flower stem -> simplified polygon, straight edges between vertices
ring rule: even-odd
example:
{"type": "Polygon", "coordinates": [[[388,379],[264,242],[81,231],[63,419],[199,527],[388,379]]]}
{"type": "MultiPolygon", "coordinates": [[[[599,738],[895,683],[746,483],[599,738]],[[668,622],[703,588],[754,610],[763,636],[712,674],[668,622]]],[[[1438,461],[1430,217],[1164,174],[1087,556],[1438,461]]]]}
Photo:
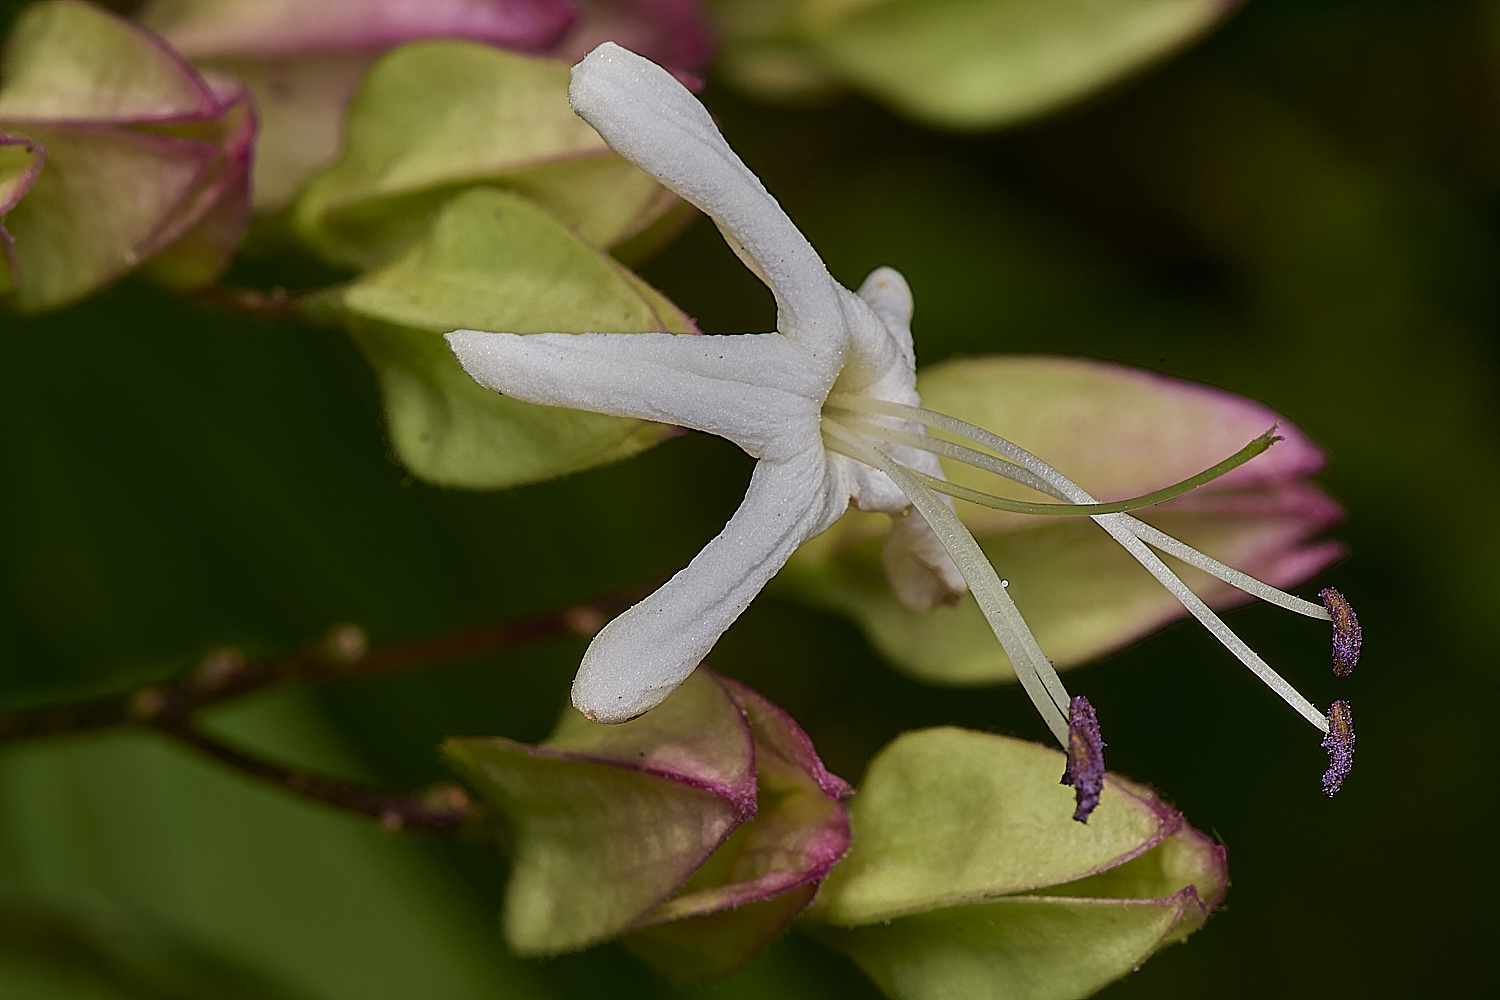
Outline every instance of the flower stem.
{"type": "Polygon", "coordinates": [[[410,672],[444,663],[480,657],[534,641],[569,634],[590,636],[612,616],[641,596],[638,587],[625,594],[608,595],[591,603],[506,622],[495,623],[370,649],[362,630],[352,625],[337,625],[319,639],[283,655],[262,660],[246,660],[233,650],[211,651],[198,664],[163,683],[140,688],[125,694],[39,707],[0,715],[0,744],[39,737],[67,735],[134,724],[155,724],[163,718],[185,718],[197,710],[267,688],[292,683],[317,685],[410,672]]]}
{"type": "Polygon", "coordinates": [[[185,721],[156,722],[152,728],[237,771],[283,789],[299,797],[377,820],[386,830],[418,832],[457,838],[481,825],[484,812],[457,783],[447,781],[415,793],[396,792],[344,779],[283,766],[251,755],[214,738],[185,721]]]}
{"type": "Polygon", "coordinates": [[[271,687],[287,684],[322,684],[403,673],[498,652],[535,641],[570,634],[590,637],[611,617],[640,598],[643,588],[597,598],[594,602],[507,622],[501,622],[371,649],[361,628],[339,624],[315,641],[281,656],[249,661],[233,650],[212,651],[193,667],[164,682],[116,696],[55,704],[0,715],[0,745],[29,739],[72,735],[129,725],[153,729],[233,769],[310,800],[378,820],[386,828],[465,838],[482,826],[483,811],[453,782],[412,793],[398,792],[276,764],[230,746],[203,732],[193,720],[198,710],[271,687]]]}

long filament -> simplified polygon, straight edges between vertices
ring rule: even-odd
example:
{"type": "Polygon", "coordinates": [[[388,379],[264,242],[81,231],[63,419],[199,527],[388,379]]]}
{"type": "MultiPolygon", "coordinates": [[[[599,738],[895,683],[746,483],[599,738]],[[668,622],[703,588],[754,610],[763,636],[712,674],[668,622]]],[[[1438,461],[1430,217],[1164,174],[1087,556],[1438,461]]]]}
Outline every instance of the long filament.
{"type": "MultiPolygon", "coordinates": [[[[1136,518],[1125,518],[1132,533],[1150,545],[1254,597],[1304,616],[1324,621],[1332,619],[1326,608],[1285,592],[1209,556],[1166,533],[1136,518]]],[[[931,452],[1003,477],[1054,497],[1063,498],[1065,494],[1050,483],[1014,462],[948,441],[860,420],[857,429],[867,436],[931,452]]],[[[953,484],[928,482],[933,488],[959,498],[1021,513],[1065,513],[1054,508],[1074,505],[1029,505],[1042,510],[1019,510],[1020,502],[1013,507],[976,501],[965,493],[978,493],[953,484]]],[[[1083,514],[1111,513],[1097,505],[1076,505],[1083,514]]],[[[1125,504],[1135,505],[1135,501],[1120,501],[1125,504]]],[[[1147,493],[1141,500],[1155,496],[1147,493]]]]}
{"type": "Polygon", "coordinates": [[[1043,652],[994,569],[966,527],[940,497],[908,469],[856,433],[827,418],[822,427],[833,448],[888,475],[926,519],[957,565],[998,641],[1010,659],[1017,676],[1054,736],[1065,748],[1068,743],[1067,707],[1070,700],[1048,657],[1043,652]]]}
{"type": "MultiPolygon", "coordinates": [[[[1229,472],[1262,453],[1276,440],[1273,428],[1222,462],[1177,483],[1142,495],[1115,501],[1088,504],[1031,502],[1002,497],[956,484],[913,470],[930,487],[938,492],[979,505],[1014,513],[1047,516],[1091,516],[1135,510],[1156,505],[1183,495],[1229,472]]],[[[985,467],[975,460],[993,459],[978,451],[937,439],[858,420],[855,428],[869,436],[948,456],[965,463],[985,467]]],[[[1000,472],[1008,478],[1011,474],[1000,472]]]]}

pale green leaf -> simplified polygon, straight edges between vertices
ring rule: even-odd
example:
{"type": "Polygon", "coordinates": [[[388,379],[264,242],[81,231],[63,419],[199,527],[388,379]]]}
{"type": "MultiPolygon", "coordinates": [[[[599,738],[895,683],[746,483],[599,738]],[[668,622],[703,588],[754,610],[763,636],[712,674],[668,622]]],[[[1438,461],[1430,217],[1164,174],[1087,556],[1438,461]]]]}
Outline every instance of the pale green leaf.
{"type": "Polygon", "coordinates": [[[1042,114],[1101,88],[1169,52],[1206,30],[1235,5],[1218,0],[805,0],[801,3],[768,4],[765,13],[730,18],[726,70],[745,88],[783,98],[843,84],[864,91],[923,121],[951,128],[991,128],[1042,114]]]}
{"type": "Polygon", "coordinates": [[[674,433],[664,425],[523,403],[482,388],[462,371],[440,334],[458,328],[511,332],[683,332],[692,330],[691,321],[662,296],[608,256],[584,244],[546,212],[516,193],[480,188],[462,193],[443,208],[428,237],[390,266],[356,280],[343,294],[352,332],[379,376],[393,445],[406,467],[429,482],[472,488],[502,488],[559,476],[633,455],[674,433]]]}
{"type": "Polygon", "coordinates": [[[674,202],[655,181],[613,153],[567,104],[568,65],[457,40],[414,43],[391,52],[372,68],[351,105],[344,153],[336,164],[310,182],[294,209],[297,229],[317,250],[336,262],[363,269],[390,259],[420,236],[436,206],[459,189],[477,183],[499,184],[529,195],[592,246],[607,247],[639,233],[674,202]]]}
{"type": "Polygon", "coordinates": [[[818,921],[841,925],[866,924],[916,912],[967,904],[1070,882],[1120,864],[1152,848],[1175,829],[1181,818],[1149,793],[1111,777],[1106,781],[1100,803],[1086,824],[1073,821],[1073,791],[1059,782],[1066,761],[1059,751],[1009,738],[950,727],[909,732],[888,745],[872,762],[850,807],[853,848],[825,883],[814,909],[818,921]]]}

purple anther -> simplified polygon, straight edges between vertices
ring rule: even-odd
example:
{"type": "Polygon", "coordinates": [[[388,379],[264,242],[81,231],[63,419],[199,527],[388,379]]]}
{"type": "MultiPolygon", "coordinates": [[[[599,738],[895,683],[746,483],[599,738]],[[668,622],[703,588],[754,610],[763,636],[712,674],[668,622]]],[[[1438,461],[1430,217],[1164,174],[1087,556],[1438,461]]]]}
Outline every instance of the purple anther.
{"type": "Polygon", "coordinates": [[[1331,616],[1333,625],[1332,648],[1333,671],[1336,676],[1345,677],[1350,675],[1358,661],[1362,642],[1362,631],[1357,617],[1349,602],[1339,591],[1330,587],[1320,591],[1319,596],[1331,616]]]}
{"type": "Polygon", "coordinates": [[[1329,753],[1329,766],[1323,777],[1323,788],[1326,795],[1331,798],[1339,789],[1352,768],[1355,738],[1352,722],[1352,712],[1348,701],[1338,700],[1333,703],[1328,713],[1329,731],[1321,745],[1329,753]]]}
{"type": "Polygon", "coordinates": [[[1105,775],[1103,750],[1106,745],[1102,739],[1095,711],[1086,696],[1078,695],[1071,698],[1069,716],[1069,733],[1066,768],[1060,783],[1076,788],[1076,808],[1073,818],[1080,823],[1087,823],[1088,818],[1099,802],[1105,775]]]}

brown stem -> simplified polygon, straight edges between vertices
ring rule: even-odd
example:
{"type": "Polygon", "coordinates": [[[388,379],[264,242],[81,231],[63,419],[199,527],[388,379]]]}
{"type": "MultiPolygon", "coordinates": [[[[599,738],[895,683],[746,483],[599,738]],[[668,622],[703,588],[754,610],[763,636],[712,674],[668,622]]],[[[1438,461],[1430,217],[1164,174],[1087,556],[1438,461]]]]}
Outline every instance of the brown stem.
{"type": "Polygon", "coordinates": [[[417,793],[399,793],[355,782],[275,764],[248,754],[215,739],[183,720],[155,722],[152,727],[233,769],[309,799],[346,811],[374,818],[387,830],[419,832],[452,837],[459,837],[480,827],[482,811],[456,782],[444,782],[417,793]]]}
{"type": "Polygon", "coordinates": [[[217,650],[204,657],[196,666],[159,685],[146,686],[123,695],[58,704],[0,715],[0,743],[39,737],[72,734],[132,724],[155,725],[188,718],[194,711],[272,686],[289,683],[320,684],[396,674],[485,655],[541,639],[571,634],[591,637],[606,620],[638,599],[639,591],[608,596],[591,603],[513,621],[497,623],[371,649],[362,629],[352,625],[337,625],[317,641],[278,657],[247,661],[235,650],[217,650]]]}
{"type": "Polygon", "coordinates": [[[190,297],[200,304],[215,309],[275,321],[295,321],[303,319],[297,300],[284,288],[278,286],[266,291],[250,288],[221,285],[214,285],[193,292],[190,297]]]}
{"type": "Polygon", "coordinates": [[[260,759],[208,736],[193,723],[194,711],[282,683],[319,684],[400,673],[488,654],[541,639],[569,634],[591,637],[612,616],[635,601],[641,594],[635,590],[554,612],[371,649],[362,629],[352,625],[337,625],[317,641],[279,657],[249,662],[233,649],[210,652],[196,666],[163,683],[118,696],[53,705],[0,716],[0,744],[31,738],[66,735],[133,724],[148,726],[236,770],[275,785],[301,797],[376,819],[388,830],[409,830],[460,838],[483,832],[482,811],[456,783],[445,782],[419,793],[401,793],[284,766],[260,759]]]}

